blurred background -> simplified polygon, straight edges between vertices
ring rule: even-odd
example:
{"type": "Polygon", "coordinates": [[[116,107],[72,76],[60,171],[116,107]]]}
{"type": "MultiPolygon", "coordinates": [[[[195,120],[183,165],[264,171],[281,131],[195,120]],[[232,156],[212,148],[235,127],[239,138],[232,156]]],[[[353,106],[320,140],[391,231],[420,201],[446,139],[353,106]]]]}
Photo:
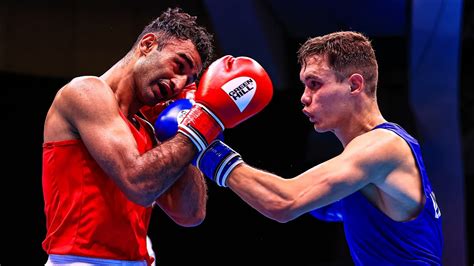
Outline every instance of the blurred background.
{"type": "MultiPolygon", "coordinates": [[[[40,245],[46,233],[41,183],[42,134],[44,118],[56,92],[73,77],[81,75],[101,75],[127,53],[145,25],[168,7],[180,7],[194,16],[214,34],[218,57],[228,54],[250,56],[260,62],[273,78],[275,93],[271,103],[263,112],[235,128],[225,131],[226,142],[239,152],[247,163],[289,178],[340,153],[343,148],[333,134],[317,134],[301,112],[300,96],[303,90],[295,53],[300,45],[310,37],[340,30],[353,30],[363,32],[372,40],[379,63],[378,101],[385,118],[401,125],[420,141],[426,166],[442,212],[445,245],[443,262],[446,266],[474,265],[473,208],[474,146],[474,87],[472,83],[474,52],[474,1],[450,0],[368,0],[356,1],[344,0],[322,1],[245,0],[149,1],[140,0],[106,1],[77,0],[65,1],[1,0],[0,5],[0,75],[1,137],[3,141],[2,180],[2,248],[0,259],[1,265],[43,265],[47,257],[40,245]]],[[[352,265],[341,224],[320,222],[308,214],[283,225],[262,216],[230,191],[209,183],[208,216],[202,225],[192,228],[184,228],[176,225],[158,209],[154,211],[150,227],[150,234],[158,260],[158,265],[183,265],[191,263],[201,265],[352,265]]]]}

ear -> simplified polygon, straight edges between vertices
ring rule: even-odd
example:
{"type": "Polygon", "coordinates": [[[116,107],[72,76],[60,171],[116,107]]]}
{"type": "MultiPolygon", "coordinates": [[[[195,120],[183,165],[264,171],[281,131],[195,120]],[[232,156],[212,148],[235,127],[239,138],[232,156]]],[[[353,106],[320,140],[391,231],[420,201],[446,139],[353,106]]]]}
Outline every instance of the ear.
{"type": "Polygon", "coordinates": [[[348,79],[349,84],[351,93],[359,93],[364,90],[363,89],[365,85],[365,83],[364,79],[362,75],[357,73],[353,73],[348,79]]]}
{"type": "Polygon", "coordinates": [[[146,33],[141,39],[139,43],[139,47],[138,47],[141,53],[146,55],[146,54],[150,53],[153,49],[157,40],[157,38],[155,34],[151,33],[146,33]]]}

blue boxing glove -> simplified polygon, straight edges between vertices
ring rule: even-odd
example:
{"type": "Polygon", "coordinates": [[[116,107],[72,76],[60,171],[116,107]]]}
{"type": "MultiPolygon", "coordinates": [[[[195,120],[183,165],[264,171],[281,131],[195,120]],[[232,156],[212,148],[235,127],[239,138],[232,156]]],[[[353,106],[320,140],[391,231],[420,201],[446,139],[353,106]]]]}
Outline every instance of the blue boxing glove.
{"type": "MultiPolygon", "coordinates": [[[[178,99],[170,103],[158,116],[154,124],[155,135],[160,142],[163,142],[171,138],[177,134],[178,130],[178,126],[181,121],[194,104],[194,101],[189,99],[178,99]]],[[[224,137],[222,131],[217,138],[223,141],[224,137]]],[[[194,158],[192,162],[193,165],[197,166],[196,161],[197,158],[194,158]]]]}
{"type": "Polygon", "coordinates": [[[193,105],[195,101],[188,99],[178,99],[169,104],[159,115],[156,120],[154,124],[155,134],[160,142],[166,141],[177,134],[178,128],[179,123],[193,105]]]}
{"type": "MultiPolygon", "coordinates": [[[[178,126],[183,118],[194,104],[194,100],[186,99],[179,99],[172,102],[160,113],[155,121],[154,126],[155,134],[160,142],[164,142],[177,134],[178,130],[178,126]]],[[[221,140],[225,140],[222,131],[217,138],[221,140]]]]}
{"type": "Polygon", "coordinates": [[[220,140],[215,140],[204,150],[200,153],[197,159],[197,167],[209,178],[220,186],[227,187],[226,182],[229,175],[235,167],[243,162],[241,156],[235,151],[220,140]]]}

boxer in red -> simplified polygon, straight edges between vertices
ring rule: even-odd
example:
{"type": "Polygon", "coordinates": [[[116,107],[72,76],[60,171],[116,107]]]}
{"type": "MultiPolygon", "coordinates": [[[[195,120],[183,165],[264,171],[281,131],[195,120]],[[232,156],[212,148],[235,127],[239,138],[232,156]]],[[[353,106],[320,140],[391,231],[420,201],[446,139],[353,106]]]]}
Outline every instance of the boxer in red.
{"type": "Polygon", "coordinates": [[[188,86],[196,81],[198,75],[207,65],[212,55],[212,36],[202,27],[196,23],[196,18],[176,8],[167,10],[144,29],[128,54],[100,76],[84,76],[75,78],[59,90],[49,110],[44,124],[43,169],[42,179],[47,231],[42,248],[49,254],[47,265],[75,264],[86,265],[100,264],[143,265],[151,264],[146,245],[146,238],[153,205],[158,205],[173,221],[182,226],[196,226],[202,222],[206,213],[206,185],[201,172],[190,163],[202,149],[226,127],[232,127],[261,111],[271,99],[272,87],[267,74],[260,65],[250,58],[235,58],[227,56],[214,62],[204,74],[196,92],[196,105],[191,108],[179,133],[161,143],[157,139],[150,123],[138,115],[144,106],[152,107],[175,98],[188,86]],[[222,88],[224,84],[229,91],[240,91],[240,98],[249,101],[246,105],[234,99],[222,88]],[[243,97],[243,88],[249,91],[243,97]]]}

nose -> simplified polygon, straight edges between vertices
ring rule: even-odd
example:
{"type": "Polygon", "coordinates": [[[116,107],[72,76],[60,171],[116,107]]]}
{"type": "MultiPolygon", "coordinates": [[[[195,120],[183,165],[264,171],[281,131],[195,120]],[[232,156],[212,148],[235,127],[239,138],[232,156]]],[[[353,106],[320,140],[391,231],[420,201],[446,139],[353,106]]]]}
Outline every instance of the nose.
{"type": "Polygon", "coordinates": [[[311,101],[311,98],[309,93],[307,93],[307,89],[305,87],[305,89],[300,99],[300,100],[303,105],[303,106],[307,106],[310,105],[311,101]]]}
{"type": "Polygon", "coordinates": [[[188,77],[185,75],[180,75],[173,79],[173,83],[175,87],[174,89],[177,90],[181,91],[184,87],[188,85],[188,77]]]}

